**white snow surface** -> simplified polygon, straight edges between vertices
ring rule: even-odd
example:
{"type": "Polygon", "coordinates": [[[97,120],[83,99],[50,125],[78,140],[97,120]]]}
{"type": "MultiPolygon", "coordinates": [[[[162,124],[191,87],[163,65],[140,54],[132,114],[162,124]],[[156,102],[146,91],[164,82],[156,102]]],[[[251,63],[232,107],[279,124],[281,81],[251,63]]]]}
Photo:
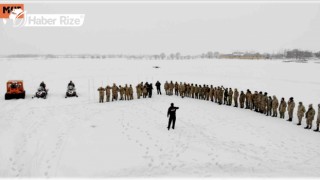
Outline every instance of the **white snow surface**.
{"type": "Polygon", "coordinates": [[[317,105],[320,101],[320,64],[312,62],[306,63],[285,63],[281,61],[219,60],[191,60],[175,61],[76,59],[54,60],[0,60],[0,91],[4,98],[6,89],[5,84],[8,80],[23,79],[27,94],[26,99],[5,101],[2,97],[0,101],[0,177],[297,177],[320,177],[320,133],[304,129],[305,119],[302,126],[297,126],[296,110],[299,101],[303,101],[306,107],[312,102],[317,112],[317,105]],[[277,95],[278,99],[285,96],[286,102],[292,95],[296,101],[295,116],[292,123],[279,118],[267,117],[249,110],[226,106],[219,106],[213,102],[173,96],[157,95],[154,88],[152,99],[136,99],[135,89],[136,83],[148,81],[154,84],[158,79],[163,84],[168,80],[236,88],[239,90],[266,91],[271,95],[277,95]],[[98,86],[113,83],[122,85],[126,83],[134,85],[134,101],[121,101],[98,104],[98,86]],[[180,108],[177,112],[176,129],[168,131],[166,114],[171,101],[180,108]],[[41,81],[45,81],[50,91],[47,99],[31,99],[41,81]],[[71,79],[75,84],[80,98],[64,98],[67,84],[71,79]],[[152,68],[159,65],[159,69],[152,68]]]}

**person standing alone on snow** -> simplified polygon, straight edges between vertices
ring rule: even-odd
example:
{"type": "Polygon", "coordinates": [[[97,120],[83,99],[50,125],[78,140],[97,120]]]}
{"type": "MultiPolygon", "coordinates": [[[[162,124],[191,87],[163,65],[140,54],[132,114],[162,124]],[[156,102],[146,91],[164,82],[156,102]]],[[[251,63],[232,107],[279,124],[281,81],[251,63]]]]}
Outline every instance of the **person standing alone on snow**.
{"type": "Polygon", "coordinates": [[[171,123],[173,124],[172,127],[173,130],[175,126],[176,116],[176,110],[180,108],[178,107],[174,107],[174,105],[172,102],[171,105],[168,110],[167,117],[169,117],[168,127],[167,127],[169,131],[171,124],[171,123]]]}

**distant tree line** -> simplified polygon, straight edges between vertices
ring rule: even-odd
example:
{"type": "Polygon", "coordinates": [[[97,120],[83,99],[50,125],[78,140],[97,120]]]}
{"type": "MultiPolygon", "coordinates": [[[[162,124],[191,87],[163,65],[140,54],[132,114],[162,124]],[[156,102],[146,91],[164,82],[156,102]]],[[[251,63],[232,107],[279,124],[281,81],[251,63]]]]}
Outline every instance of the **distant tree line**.
{"type": "MultiPolygon", "coordinates": [[[[311,51],[305,51],[297,49],[292,49],[294,50],[290,50],[286,51],[286,58],[289,59],[307,59],[313,57],[317,57],[316,55],[317,53],[312,53],[311,51]]],[[[318,51],[318,55],[319,53],[318,51]]]]}
{"type": "Polygon", "coordinates": [[[0,56],[0,58],[40,58],[48,59],[63,58],[71,58],[94,59],[113,59],[117,58],[122,59],[137,59],[144,60],[142,59],[151,60],[174,60],[209,59],[290,59],[303,60],[307,60],[311,58],[320,58],[320,51],[316,52],[313,52],[305,50],[294,49],[292,50],[285,50],[274,53],[266,53],[252,52],[254,51],[248,52],[244,52],[238,51],[231,53],[221,53],[217,51],[213,52],[214,51],[207,51],[209,52],[193,55],[184,55],[179,52],[166,54],[165,53],[155,54],[142,54],[138,55],[116,54],[69,54],[61,55],[47,54],[43,55],[31,54],[19,54],[3,56],[0,56]]]}

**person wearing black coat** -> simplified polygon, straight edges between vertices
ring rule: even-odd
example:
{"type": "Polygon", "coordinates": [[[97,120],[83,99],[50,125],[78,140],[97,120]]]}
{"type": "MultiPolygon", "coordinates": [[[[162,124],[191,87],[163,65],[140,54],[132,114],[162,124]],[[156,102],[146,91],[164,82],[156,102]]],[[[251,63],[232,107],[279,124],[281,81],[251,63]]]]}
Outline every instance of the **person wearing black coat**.
{"type": "Polygon", "coordinates": [[[68,83],[68,86],[72,86],[75,87],[74,83],[71,81],[68,83]]]}
{"type": "Polygon", "coordinates": [[[42,81],[40,84],[40,88],[41,86],[44,90],[46,88],[46,84],[42,81]]]}
{"type": "Polygon", "coordinates": [[[161,84],[158,80],[155,85],[156,85],[157,91],[158,96],[160,94],[161,96],[161,84]]]}
{"type": "Polygon", "coordinates": [[[172,122],[172,129],[176,128],[175,127],[176,115],[176,110],[180,108],[178,107],[174,107],[174,105],[172,102],[171,105],[168,110],[167,117],[169,117],[168,127],[167,127],[169,131],[171,124],[172,122]]]}
{"type": "Polygon", "coordinates": [[[223,104],[227,104],[228,96],[229,92],[228,94],[228,88],[225,88],[224,91],[224,100],[223,104]]]}
{"type": "Polygon", "coordinates": [[[147,89],[149,97],[150,99],[152,96],[152,94],[153,86],[151,82],[149,85],[148,83],[147,89]]]}

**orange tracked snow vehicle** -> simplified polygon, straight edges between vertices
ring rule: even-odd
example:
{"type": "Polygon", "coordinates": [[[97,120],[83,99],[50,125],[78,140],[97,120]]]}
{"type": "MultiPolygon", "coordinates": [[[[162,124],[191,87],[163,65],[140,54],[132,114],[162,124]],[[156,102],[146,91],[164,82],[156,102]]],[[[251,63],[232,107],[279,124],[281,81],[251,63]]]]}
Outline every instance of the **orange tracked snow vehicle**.
{"type": "Polygon", "coordinates": [[[11,80],[7,82],[7,93],[5,95],[5,100],[14,99],[20,99],[20,98],[24,99],[25,97],[25,91],[23,85],[23,81],[21,80],[11,80]]]}

